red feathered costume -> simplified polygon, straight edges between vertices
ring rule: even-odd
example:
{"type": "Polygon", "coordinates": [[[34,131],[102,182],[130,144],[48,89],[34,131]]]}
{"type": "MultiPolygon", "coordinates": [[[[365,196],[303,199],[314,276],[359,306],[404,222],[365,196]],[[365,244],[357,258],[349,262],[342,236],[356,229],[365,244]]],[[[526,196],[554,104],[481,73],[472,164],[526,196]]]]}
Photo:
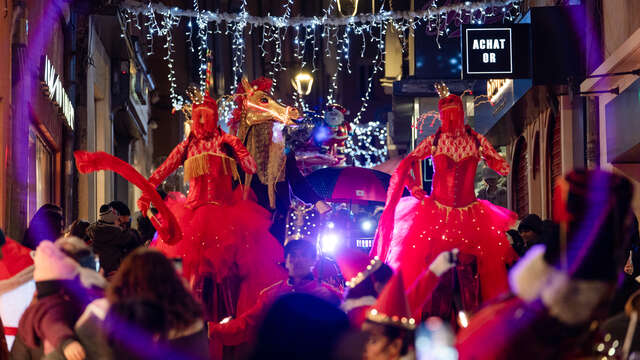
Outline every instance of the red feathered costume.
{"type": "MultiPolygon", "coordinates": [[[[181,202],[179,197],[167,203],[180,222],[183,233],[182,240],[173,246],[159,240],[156,247],[170,257],[181,257],[183,261],[183,274],[192,280],[211,275],[216,283],[233,288],[239,285],[239,289],[236,308],[225,293],[226,309],[241,314],[255,303],[261,290],[284,277],[283,271],[278,264],[282,259],[282,248],[276,239],[269,234],[270,214],[254,202],[243,199],[241,186],[234,192],[232,188],[232,176],[237,177],[236,160],[246,173],[256,172],[256,163],[237,137],[225,133],[217,126],[218,117],[216,101],[205,95],[203,104],[194,104],[192,112],[192,131],[186,139],[174,148],[167,159],[149,178],[151,185],[157,186],[180,166],[184,165],[185,180],[189,182],[189,194],[181,202]]],[[[137,203],[144,214],[150,205],[148,199],[144,196],[137,203]]],[[[213,310],[212,314],[215,318],[220,312],[213,310]]]]}
{"type": "MultiPolygon", "coordinates": [[[[464,124],[464,113],[460,97],[452,94],[439,100],[439,109],[442,125],[434,135],[428,137],[402,161],[392,176],[387,197],[387,203],[379,224],[371,256],[377,256],[396,270],[401,267],[405,284],[411,284],[439,253],[455,248],[477,258],[481,293],[484,300],[494,297],[507,289],[507,273],[505,264],[513,262],[517,257],[504,234],[516,220],[515,214],[508,210],[494,205],[487,201],[475,199],[474,179],[478,162],[482,158],[493,169],[502,174],[508,174],[509,166],[485,138],[464,124]],[[430,156],[433,160],[434,174],[431,196],[426,196],[421,187],[418,165],[420,161],[430,156]],[[405,184],[415,197],[400,198],[405,184]],[[410,175],[413,167],[417,178],[410,175]]],[[[468,284],[460,284],[463,292],[468,284]]]]}

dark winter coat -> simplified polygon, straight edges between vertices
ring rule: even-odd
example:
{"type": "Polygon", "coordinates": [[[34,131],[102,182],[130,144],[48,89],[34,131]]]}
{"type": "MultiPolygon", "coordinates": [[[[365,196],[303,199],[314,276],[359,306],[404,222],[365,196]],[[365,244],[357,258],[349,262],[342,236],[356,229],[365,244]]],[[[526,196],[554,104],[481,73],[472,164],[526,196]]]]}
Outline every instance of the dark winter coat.
{"type": "Polygon", "coordinates": [[[117,226],[99,221],[90,226],[87,230],[87,234],[91,238],[93,250],[99,257],[100,265],[104,270],[105,276],[108,276],[113,272],[117,270],[124,257],[136,248],[141,245],[141,237],[133,230],[124,230],[117,226]]]}

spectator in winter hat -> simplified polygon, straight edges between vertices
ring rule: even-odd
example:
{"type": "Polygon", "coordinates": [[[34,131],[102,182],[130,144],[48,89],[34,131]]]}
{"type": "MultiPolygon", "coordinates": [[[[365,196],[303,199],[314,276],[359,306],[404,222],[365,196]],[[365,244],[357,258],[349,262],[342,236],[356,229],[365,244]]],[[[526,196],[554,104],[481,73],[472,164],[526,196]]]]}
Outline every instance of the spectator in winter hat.
{"type": "Polygon", "coordinates": [[[538,215],[534,214],[529,214],[523,218],[520,222],[518,226],[518,232],[522,238],[527,249],[541,242],[541,236],[543,229],[543,223],[541,219],[538,215]]]}

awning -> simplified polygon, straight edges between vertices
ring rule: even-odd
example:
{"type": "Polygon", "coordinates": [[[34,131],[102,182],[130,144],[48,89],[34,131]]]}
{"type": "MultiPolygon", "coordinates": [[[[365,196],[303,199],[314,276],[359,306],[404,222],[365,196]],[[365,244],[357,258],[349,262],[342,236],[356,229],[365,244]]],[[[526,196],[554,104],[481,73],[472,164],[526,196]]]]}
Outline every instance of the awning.
{"type": "MultiPolygon", "coordinates": [[[[640,68],[640,29],[638,29],[596,69],[592,73],[591,75],[607,74],[611,73],[631,71],[640,68]]],[[[619,87],[620,93],[637,79],[637,76],[631,75],[613,76],[594,78],[589,78],[582,82],[580,88],[581,92],[596,91],[604,91],[619,87]]]]}

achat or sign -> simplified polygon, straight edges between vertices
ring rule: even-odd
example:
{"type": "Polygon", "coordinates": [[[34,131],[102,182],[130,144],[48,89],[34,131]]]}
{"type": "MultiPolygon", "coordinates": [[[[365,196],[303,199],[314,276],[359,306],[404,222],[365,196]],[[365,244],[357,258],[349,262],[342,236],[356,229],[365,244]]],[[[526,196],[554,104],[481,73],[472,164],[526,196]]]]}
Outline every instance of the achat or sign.
{"type": "Polygon", "coordinates": [[[74,125],[74,108],[65,90],[62,85],[62,82],[49,58],[45,54],[44,65],[44,74],[43,85],[48,89],[49,97],[59,108],[67,123],[73,131],[74,125]]]}
{"type": "Polygon", "coordinates": [[[513,68],[512,30],[509,28],[504,29],[494,28],[488,28],[484,29],[465,29],[464,36],[466,40],[466,45],[465,49],[467,61],[465,65],[466,74],[512,74],[513,68]]]}
{"type": "Polygon", "coordinates": [[[512,78],[525,77],[529,74],[530,52],[530,45],[528,25],[520,24],[507,26],[493,25],[484,25],[480,26],[462,25],[462,43],[463,71],[462,75],[464,79],[477,78],[512,78]]]}

